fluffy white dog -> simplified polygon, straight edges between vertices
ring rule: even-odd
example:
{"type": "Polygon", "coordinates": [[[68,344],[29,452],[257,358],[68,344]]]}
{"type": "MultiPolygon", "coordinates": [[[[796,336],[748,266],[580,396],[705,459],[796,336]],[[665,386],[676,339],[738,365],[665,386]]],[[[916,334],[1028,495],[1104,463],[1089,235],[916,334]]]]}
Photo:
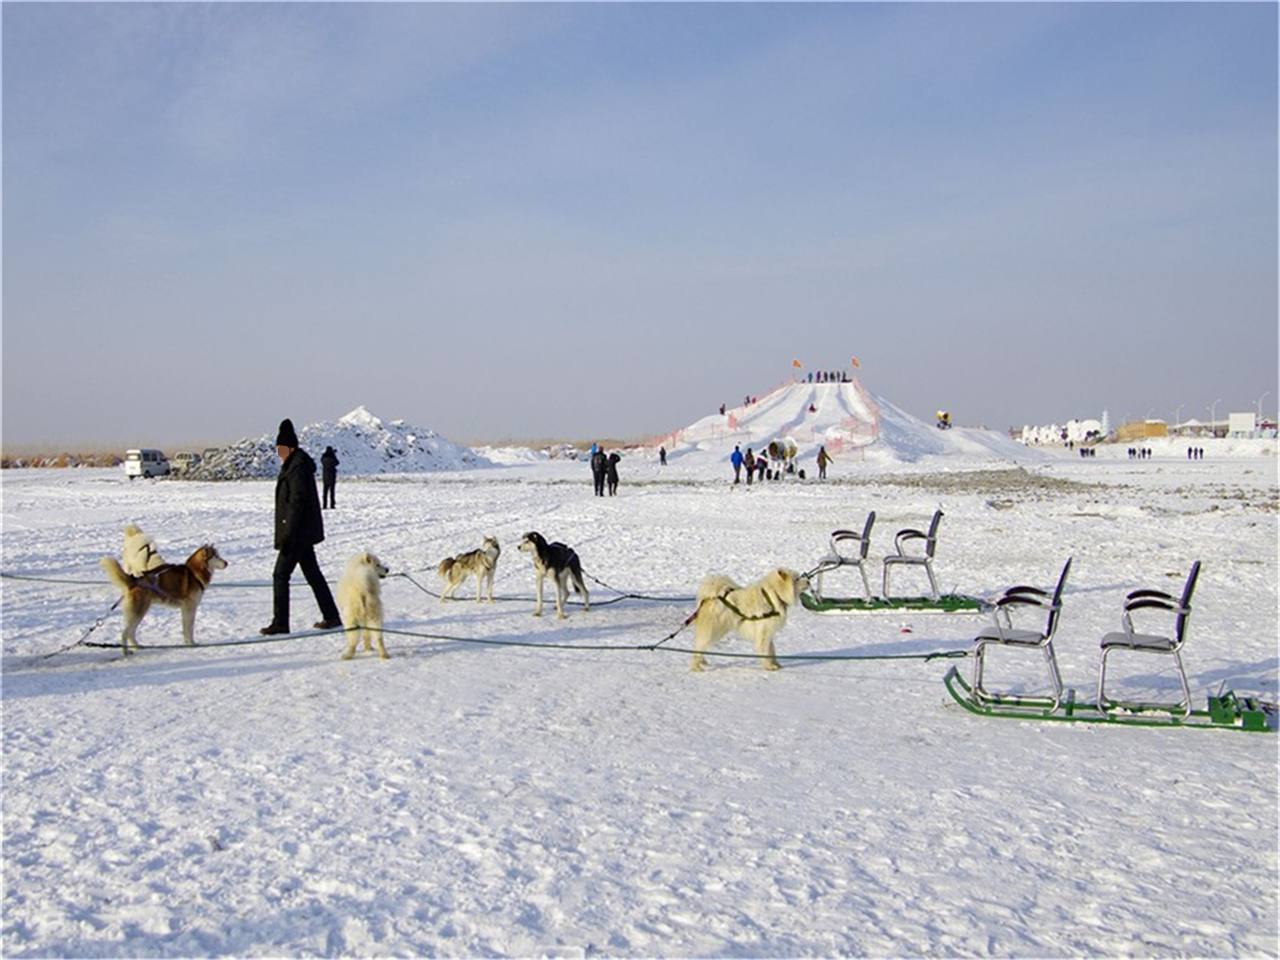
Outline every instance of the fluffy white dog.
{"type": "Polygon", "coordinates": [[[370,552],[365,551],[350,559],[338,584],[336,599],[349,642],[341,658],[350,659],[354,656],[359,639],[362,635],[365,649],[372,651],[372,638],[376,637],[380,659],[389,658],[382,639],[383,609],[379,582],[389,574],[388,568],[370,552]]]}
{"type": "Polygon", "coordinates": [[[808,579],[789,569],[778,568],[753,584],[742,587],[727,576],[713,575],[703,580],[697,591],[698,607],[694,620],[695,636],[692,670],[701,671],[705,666],[704,651],[733,631],[752,642],[766,670],[780,670],[774,647],[774,637],[785,624],[788,608],[798,602],[800,594],[809,588],[808,579]]]}
{"type": "Polygon", "coordinates": [[[166,565],[153,540],[134,524],[130,523],[124,529],[124,542],[121,564],[125,573],[133,577],[138,577],[166,565]]]}

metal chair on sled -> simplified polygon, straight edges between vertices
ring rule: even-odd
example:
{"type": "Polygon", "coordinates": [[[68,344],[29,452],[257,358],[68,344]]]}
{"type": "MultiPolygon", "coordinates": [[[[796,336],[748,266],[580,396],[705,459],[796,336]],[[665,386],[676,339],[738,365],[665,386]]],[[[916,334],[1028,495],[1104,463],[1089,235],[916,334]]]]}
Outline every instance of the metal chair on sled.
{"type": "Polygon", "coordinates": [[[937,530],[943,515],[942,510],[936,510],[933,516],[927,533],[914,529],[900,530],[895,536],[894,541],[896,553],[884,557],[883,584],[883,595],[886,599],[891,596],[889,588],[890,570],[893,565],[910,565],[923,566],[927,574],[931,589],[931,598],[935,601],[941,599],[932,567],[932,563],[937,543],[937,530]],[[924,551],[922,555],[907,554],[904,549],[904,542],[920,539],[925,541],[924,551]]]}
{"type": "Polygon", "coordinates": [[[1127,594],[1122,617],[1122,631],[1109,633],[1102,638],[1097,697],[1099,710],[1106,712],[1119,708],[1135,711],[1167,711],[1185,720],[1191,714],[1191,694],[1180,652],[1188,637],[1188,624],[1191,611],[1190,601],[1200,572],[1201,562],[1196,560],[1192,565],[1179,600],[1165,592],[1152,589],[1140,589],[1127,594]],[[1143,702],[1110,701],[1105,695],[1106,657],[1115,650],[1172,655],[1178,672],[1183,696],[1176,704],[1143,702]],[[1132,612],[1145,609],[1167,610],[1175,614],[1172,636],[1136,633],[1133,623],[1132,612]]]}
{"type": "Polygon", "coordinates": [[[876,518],[875,512],[871,511],[867,516],[862,532],[858,533],[851,530],[843,529],[834,531],[831,536],[831,552],[820,561],[815,571],[816,576],[813,582],[814,597],[821,602],[822,598],[823,574],[847,565],[856,566],[862,578],[867,601],[872,601],[874,597],[866,570],[871,531],[876,518]],[[857,546],[857,554],[841,553],[841,544],[851,543],[857,546]]]}
{"type": "Polygon", "coordinates": [[[1053,594],[1032,586],[1017,586],[1009,588],[994,603],[993,626],[985,628],[974,640],[973,657],[974,661],[972,695],[975,702],[1044,708],[1050,712],[1057,710],[1063,695],[1063,685],[1053,645],[1062,605],[1061,597],[1073,560],[1068,558],[1061,572],[1053,594]],[[984,655],[990,645],[1042,650],[1046,662],[1053,693],[1052,697],[1036,697],[991,693],[983,687],[984,655]],[[1017,607],[1037,607],[1049,611],[1043,630],[1019,629],[1013,627],[1011,609],[1017,607]]]}

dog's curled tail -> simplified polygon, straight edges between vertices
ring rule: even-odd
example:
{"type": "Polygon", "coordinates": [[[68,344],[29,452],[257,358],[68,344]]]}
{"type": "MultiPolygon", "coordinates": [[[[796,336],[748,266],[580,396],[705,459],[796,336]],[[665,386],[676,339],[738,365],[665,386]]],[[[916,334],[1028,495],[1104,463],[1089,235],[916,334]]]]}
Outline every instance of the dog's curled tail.
{"type": "Polygon", "coordinates": [[[438,575],[442,578],[446,578],[454,564],[454,559],[450,557],[441,561],[437,568],[438,575]]]}
{"type": "Polygon", "coordinates": [[[133,579],[123,569],[118,561],[112,557],[104,557],[98,562],[109,578],[122,593],[127,592],[133,585],[133,579]]]}

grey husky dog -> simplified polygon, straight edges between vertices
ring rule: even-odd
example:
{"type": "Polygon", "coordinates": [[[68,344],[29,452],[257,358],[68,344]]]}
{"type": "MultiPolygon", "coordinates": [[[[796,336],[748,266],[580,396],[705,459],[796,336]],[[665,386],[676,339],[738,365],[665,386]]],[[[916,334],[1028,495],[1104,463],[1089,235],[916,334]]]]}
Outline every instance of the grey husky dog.
{"type": "Polygon", "coordinates": [[[442,560],[438,566],[438,572],[446,585],[441,597],[441,601],[451,598],[456,590],[469,576],[475,575],[477,584],[476,603],[480,602],[486,579],[488,586],[488,600],[493,603],[493,584],[496,567],[500,554],[500,545],[495,537],[485,537],[481,548],[442,560]]]}

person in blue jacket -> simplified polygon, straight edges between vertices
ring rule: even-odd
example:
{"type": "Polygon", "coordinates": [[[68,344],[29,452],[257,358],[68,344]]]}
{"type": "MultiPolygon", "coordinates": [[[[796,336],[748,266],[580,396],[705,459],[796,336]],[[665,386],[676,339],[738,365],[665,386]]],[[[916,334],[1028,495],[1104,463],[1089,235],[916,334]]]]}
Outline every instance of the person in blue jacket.
{"type": "Polygon", "coordinates": [[[740,483],[740,476],[744,458],[739,446],[735,445],[734,451],[731,456],[731,461],[734,471],[734,484],[740,483]]]}

